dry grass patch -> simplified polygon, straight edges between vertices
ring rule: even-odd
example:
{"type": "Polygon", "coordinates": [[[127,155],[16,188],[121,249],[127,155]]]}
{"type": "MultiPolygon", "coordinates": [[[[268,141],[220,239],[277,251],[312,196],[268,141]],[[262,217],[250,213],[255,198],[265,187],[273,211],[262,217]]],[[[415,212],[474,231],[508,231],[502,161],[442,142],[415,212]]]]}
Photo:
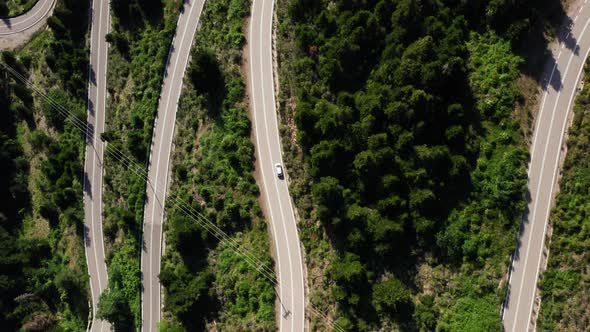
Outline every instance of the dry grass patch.
{"type": "Polygon", "coordinates": [[[522,101],[516,104],[514,115],[515,119],[520,125],[525,141],[530,143],[532,139],[532,135],[535,125],[534,120],[536,117],[539,110],[539,105],[540,97],[543,92],[534,78],[522,74],[517,81],[517,85],[522,94],[522,101]]]}

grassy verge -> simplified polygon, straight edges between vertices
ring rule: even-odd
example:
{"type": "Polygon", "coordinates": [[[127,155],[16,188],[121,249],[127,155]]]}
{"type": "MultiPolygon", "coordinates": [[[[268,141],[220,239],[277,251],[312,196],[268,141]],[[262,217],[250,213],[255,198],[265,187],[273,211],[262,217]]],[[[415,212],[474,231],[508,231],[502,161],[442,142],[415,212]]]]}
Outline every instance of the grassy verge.
{"type": "Polygon", "coordinates": [[[39,0],[0,0],[0,17],[12,17],[20,15],[25,13],[31,9],[39,0]]]}
{"type": "MultiPolygon", "coordinates": [[[[272,267],[265,224],[257,199],[259,192],[253,177],[253,146],[250,140],[250,124],[247,114],[244,78],[241,71],[244,36],[243,27],[250,8],[249,3],[239,0],[212,0],[207,3],[201,19],[201,27],[195,38],[192,57],[178,111],[170,197],[181,199],[224,231],[228,236],[268,265],[272,267]]],[[[230,249],[227,239],[221,241],[205,231],[180,206],[169,198],[166,225],[166,251],[160,276],[165,290],[165,320],[162,325],[163,330],[183,329],[189,331],[202,330],[241,331],[275,331],[273,285],[254,271],[242,258],[230,249]]]]}
{"type": "Polygon", "coordinates": [[[590,260],[590,220],[587,216],[590,212],[590,155],[588,147],[588,139],[590,135],[590,75],[589,61],[585,68],[584,87],[576,98],[573,121],[567,141],[567,153],[560,182],[560,192],[557,196],[556,205],[551,215],[550,223],[553,229],[549,246],[549,257],[547,269],[542,276],[541,289],[542,302],[538,323],[539,331],[582,331],[590,326],[590,260]]]}
{"type": "MultiPolygon", "coordinates": [[[[47,102],[2,69],[1,80],[2,116],[0,134],[3,176],[0,221],[1,246],[0,271],[1,320],[5,330],[84,330],[87,324],[89,299],[87,268],[85,262],[83,238],[84,234],[82,188],[85,133],[68,122],[47,102]]],[[[16,53],[3,53],[2,60],[33,82],[34,87],[41,90],[85,123],[87,51],[83,46],[86,40],[87,4],[73,1],[60,1],[49,23],[51,29],[42,32],[16,53]]]]}
{"type": "MultiPolygon", "coordinates": [[[[112,32],[106,37],[110,44],[108,65],[107,84],[108,93],[105,140],[138,163],[147,166],[149,148],[166,61],[174,32],[181,2],[180,0],[150,1],[112,2],[112,32]]],[[[99,306],[99,314],[113,322],[116,329],[131,330],[140,327],[140,245],[146,184],[144,180],[108,154],[105,158],[104,197],[104,216],[103,229],[105,236],[109,277],[109,289],[101,300],[99,306]]]]}

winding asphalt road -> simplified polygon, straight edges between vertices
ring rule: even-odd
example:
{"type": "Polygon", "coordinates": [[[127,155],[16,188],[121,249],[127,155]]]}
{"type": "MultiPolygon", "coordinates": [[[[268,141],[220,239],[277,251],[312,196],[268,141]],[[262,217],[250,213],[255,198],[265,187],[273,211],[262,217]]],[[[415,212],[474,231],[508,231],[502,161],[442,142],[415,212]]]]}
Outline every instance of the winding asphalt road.
{"type": "Polygon", "coordinates": [[[568,120],[587,56],[590,50],[590,4],[586,1],[578,1],[578,7],[573,10],[572,17],[568,19],[559,36],[560,43],[558,48],[552,51],[554,62],[549,63],[546,69],[547,76],[544,94],[534,133],[529,171],[528,184],[530,198],[521,229],[518,246],[513,258],[512,268],[510,274],[508,296],[504,305],[502,318],[505,331],[518,332],[534,330],[536,325],[536,313],[538,309],[537,284],[542,258],[547,225],[557,186],[559,161],[565,154],[562,148],[568,120]]]}
{"type": "Polygon", "coordinates": [[[30,10],[22,15],[10,18],[0,19],[0,48],[13,48],[27,41],[33,33],[43,27],[47,19],[51,13],[57,1],[58,0],[39,0],[30,10]]]}
{"type": "Polygon", "coordinates": [[[100,139],[100,134],[104,132],[105,122],[105,109],[106,97],[108,44],[105,37],[110,28],[109,0],[92,0],[90,46],[90,58],[87,119],[88,125],[84,170],[84,202],[85,216],[84,221],[85,235],[84,239],[87,265],[90,278],[90,285],[92,301],[92,310],[94,319],[91,326],[91,331],[110,331],[110,324],[105,321],[96,319],[97,304],[101,293],[107,288],[108,278],[106,266],[102,227],[102,212],[103,164],[104,146],[100,139]]]}
{"type": "Polygon", "coordinates": [[[163,85],[161,93],[152,141],[148,174],[147,196],[144,213],[143,234],[143,248],[141,258],[142,284],[142,331],[158,331],[158,323],[161,317],[161,292],[159,278],[162,249],[162,228],[164,217],[166,194],[168,188],[169,168],[177,107],[183,84],[183,79],[189,60],[191,47],[205,0],[185,0],[182,11],[178,19],[176,33],[169,53],[163,85]]]}
{"type": "Polygon", "coordinates": [[[277,177],[274,166],[277,162],[284,166],[282,159],[282,147],[278,129],[273,72],[272,37],[274,0],[253,0],[251,16],[249,42],[249,73],[252,102],[253,126],[255,133],[259,167],[261,173],[262,193],[265,198],[267,217],[270,222],[275,248],[275,256],[278,271],[280,311],[279,331],[303,331],[305,326],[305,287],[302,256],[297,227],[288,187],[287,181],[277,177]]]}
{"type": "MultiPolygon", "coordinates": [[[[93,317],[96,317],[97,304],[100,294],[107,287],[108,277],[106,269],[102,230],[102,172],[103,146],[99,141],[99,136],[104,130],[104,123],[106,88],[107,45],[105,38],[109,28],[109,0],[95,0],[92,5],[91,20],[91,47],[89,77],[88,104],[88,120],[87,142],[85,154],[84,177],[84,209],[85,213],[84,224],[85,233],[84,238],[86,259],[90,278],[90,285],[93,317]]],[[[5,19],[0,19],[0,48],[13,48],[27,41],[30,36],[44,26],[56,3],[56,0],[39,0],[31,10],[24,14],[16,17],[5,19]]],[[[106,321],[94,319],[90,326],[90,331],[110,331],[110,324],[106,321]]]]}

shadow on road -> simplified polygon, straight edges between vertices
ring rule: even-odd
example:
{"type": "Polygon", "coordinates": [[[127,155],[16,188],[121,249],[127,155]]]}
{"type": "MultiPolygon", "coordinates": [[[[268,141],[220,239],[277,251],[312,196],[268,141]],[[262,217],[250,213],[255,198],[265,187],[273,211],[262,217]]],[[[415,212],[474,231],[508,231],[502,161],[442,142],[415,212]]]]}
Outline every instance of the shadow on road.
{"type": "Polygon", "coordinates": [[[89,80],[92,85],[96,86],[96,75],[95,70],[91,67],[90,66],[89,73],[89,80]]]}
{"type": "MultiPolygon", "coordinates": [[[[175,49],[174,45],[171,45],[169,49],[168,59],[167,60],[167,64],[171,61],[172,55],[175,51],[175,49]]],[[[164,81],[167,78],[169,73],[168,72],[170,66],[167,65],[164,72],[164,81]]]]}
{"type": "Polygon", "coordinates": [[[86,139],[87,145],[91,145],[93,144],[94,136],[94,125],[91,123],[87,122],[86,127],[86,139]]]}
{"type": "Polygon", "coordinates": [[[3,18],[1,19],[3,23],[7,28],[11,29],[12,27],[11,22],[9,18],[3,18]]]}
{"type": "MultiPolygon", "coordinates": [[[[530,192],[527,188],[525,195],[526,206],[522,216],[522,223],[519,229],[518,237],[517,242],[516,249],[513,254],[513,261],[519,261],[521,252],[520,252],[522,244],[522,238],[524,234],[525,227],[530,223],[529,216],[530,210],[529,208],[532,201],[532,197],[530,192]]],[[[511,274],[513,271],[515,266],[511,266],[511,274]]]]}
{"type": "MultiPolygon", "coordinates": [[[[145,238],[142,238],[142,244],[141,242],[142,247],[142,251],[146,253],[148,252],[147,246],[146,243],[145,238]]],[[[148,227],[152,227],[146,224],[145,226],[146,228],[148,227]]],[[[143,232],[146,234],[149,232],[143,232]]],[[[145,224],[145,221],[144,222],[145,224]]]]}
{"type": "Polygon", "coordinates": [[[577,55],[579,54],[579,47],[576,38],[574,38],[572,33],[573,21],[570,17],[566,17],[563,24],[560,32],[557,36],[559,43],[564,45],[568,49],[572,51],[577,55]]]}
{"type": "Polygon", "coordinates": [[[95,114],[94,109],[94,104],[89,98],[88,103],[88,112],[92,115],[94,115],[95,114]]]}
{"type": "Polygon", "coordinates": [[[547,91],[550,86],[556,91],[560,91],[563,85],[562,82],[562,76],[560,71],[557,65],[556,59],[551,55],[547,60],[545,67],[546,75],[543,75],[540,83],[544,91],[547,91]]]}
{"type": "Polygon", "coordinates": [[[90,234],[90,230],[85,224],[84,227],[84,235],[85,243],[86,247],[90,247],[91,245],[91,238],[89,234],[90,234]]]}
{"type": "Polygon", "coordinates": [[[524,230],[530,222],[529,219],[529,215],[530,211],[529,207],[532,201],[532,197],[530,192],[527,188],[525,195],[526,206],[522,216],[522,222],[520,226],[516,243],[516,248],[512,256],[512,261],[508,272],[505,297],[502,307],[502,319],[503,319],[505,311],[509,309],[509,305],[511,296],[511,284],[507,281],[511,281],[511,277],[515,270],[515,262],[519,261],[521,257],[521,248],[523,244],[522,239],[524,235],[524,230]]]}
{"type": "Polygon", "coordinates": [[[92,186],[87,172],[84,172],[84,180],[83,187],[84,193],[86,193],[92,200],[92,186]]]}

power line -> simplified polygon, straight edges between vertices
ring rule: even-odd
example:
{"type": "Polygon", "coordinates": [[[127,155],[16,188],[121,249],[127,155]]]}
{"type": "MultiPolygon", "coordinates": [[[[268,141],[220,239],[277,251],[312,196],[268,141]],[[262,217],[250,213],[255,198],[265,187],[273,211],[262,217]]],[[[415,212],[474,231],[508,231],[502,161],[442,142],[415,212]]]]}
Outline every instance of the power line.
{"type": "MultiPolygon", "coordinates": [[[[86,136],[87,142],[91,141],[94,145],[103,144],[104,151],[120,163],[142,179],[146,181],[146,184],[151,185],[153,192],[165,191],[166,187],[160,188],[160,181],[151,181],[145,167],[138,163],[115,146],[102,141],[102,139],[97,139],[93,128],[74,114],[37,87],[27,78],[12,67],[1,60],[0,63],[4,68],[16,78],[40,96],[54,109],[68,121],[69,121],[86,136]]],[[[279,287],[279,283],[273,270],[265,263],[241,245],[222,230],[205,216],[179,197],[180,192],[177,192],[167,198],[178,207],[199,225],[216,238],[221,243],[225,243],[230,246],[230,250],[239,255],[245,260],[248,265],[270,281],[275,287],[279,287]]],[[[329,325],[334,330],[340,332],[345,332],[340,326],[310,304],[308,304],[308,308],[311,313],[322,318],[325,324],[329,325]]]]}

